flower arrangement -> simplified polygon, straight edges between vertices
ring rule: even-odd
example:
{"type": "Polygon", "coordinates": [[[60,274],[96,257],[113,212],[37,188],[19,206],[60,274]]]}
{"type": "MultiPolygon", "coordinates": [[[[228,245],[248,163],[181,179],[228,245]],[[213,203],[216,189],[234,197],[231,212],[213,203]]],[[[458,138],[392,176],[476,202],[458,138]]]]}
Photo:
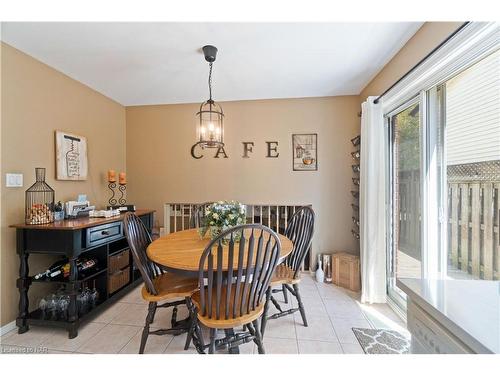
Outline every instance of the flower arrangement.
{"type": "Polygon", "coordinates": [[[234,201],[217,201],[206,207],[205,214],[205,225],[210,228],[211,236],[212,239],[218,236],[223,231],[237,225],[244,224],[246,221],[246,212],[244,204],[234,201]]]}

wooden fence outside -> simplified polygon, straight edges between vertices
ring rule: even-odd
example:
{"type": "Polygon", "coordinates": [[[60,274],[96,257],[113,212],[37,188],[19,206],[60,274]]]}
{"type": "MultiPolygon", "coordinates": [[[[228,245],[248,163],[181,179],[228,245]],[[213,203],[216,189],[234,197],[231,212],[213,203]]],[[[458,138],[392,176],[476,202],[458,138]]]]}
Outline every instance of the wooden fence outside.
{"type": "MultiPolygon", "coordinates": [[[[500,241],[499,237],[500,217],[500,181],[474,181],[448,182],[448,239],[447,260],[449,265],[455,269],[466,273],[477,279],[494,280],[500,280],[500,241]]],[[[420,200],[419,179],[417,173],[404,173],[399,180],[397,197],[399,209],[397,226],[399,232],[398,245],[399,249],[408,255],[417,259],[420,251],[420,210],[418,204],[420,200]]]]}
{"type": "Polygon", "coordinates": [[[449,263],[455,268],[472,275],[476,278],[491,280],[498,280],[500,269],[500,241],[499,236],[500,182],[465,182],[463,183],[448,183],[448,247],[449,263]]]}

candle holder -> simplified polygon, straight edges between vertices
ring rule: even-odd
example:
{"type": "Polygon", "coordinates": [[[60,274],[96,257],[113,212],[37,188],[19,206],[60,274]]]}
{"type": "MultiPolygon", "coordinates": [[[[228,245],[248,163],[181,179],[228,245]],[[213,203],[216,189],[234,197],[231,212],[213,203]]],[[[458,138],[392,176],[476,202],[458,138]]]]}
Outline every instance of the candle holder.
{"type": "MultiPolygon", "coordinates": [[[[118,201],[120,205],[125,205],[126,201],[126,199],[124,198],[126,190],[126,184],[121,184],[118,186],[119,192],[120,190],[121,195],[118,201]]],[[[115,199],[115,203],[116,205],[116,201],[115,199]]]]}
{"type": "Polygon", "coordinates": [[[110,197],[109,202],[108,200],[110,206],[113,206],[117,204],[117,201],[115,197],[115,193],[114,189],[116,188],[116,183],[114,182],[109,182],[108,184],[108,188],[111,190],[112,194],[111,199],[110,197]]]}

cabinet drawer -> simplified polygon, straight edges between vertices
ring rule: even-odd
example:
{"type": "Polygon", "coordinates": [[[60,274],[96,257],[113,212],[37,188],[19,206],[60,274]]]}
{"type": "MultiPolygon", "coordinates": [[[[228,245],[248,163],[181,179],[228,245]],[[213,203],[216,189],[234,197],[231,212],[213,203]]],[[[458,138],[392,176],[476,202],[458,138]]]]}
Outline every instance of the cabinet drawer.
{"type": "Polygon", "coordinates": [[[86,242],[86,247],[90,247],[106,243],[117,239],[122,237],[122,222],[115,222],[113,223],[107,224],[94,227],[87,229],[86,242]]]}
{"type": "Polygon", "coordinates": [[[108,263],[108,273],[112,274],[113,273],[129,265],[130,261],[130,251],[131,250],[127,249],[125,250],[120,252],[116,254],[109,256],[108,263]]]}

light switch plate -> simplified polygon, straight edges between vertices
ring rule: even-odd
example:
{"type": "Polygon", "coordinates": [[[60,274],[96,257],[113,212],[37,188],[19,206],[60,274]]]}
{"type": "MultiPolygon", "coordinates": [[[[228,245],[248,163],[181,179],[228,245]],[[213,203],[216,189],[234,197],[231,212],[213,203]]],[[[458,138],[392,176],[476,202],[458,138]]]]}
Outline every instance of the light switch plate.
{"type": "Polygon", "coordinates": [[[23,187],[23,174],[7,173],[6,174],[6,187],[23,187]]]}

